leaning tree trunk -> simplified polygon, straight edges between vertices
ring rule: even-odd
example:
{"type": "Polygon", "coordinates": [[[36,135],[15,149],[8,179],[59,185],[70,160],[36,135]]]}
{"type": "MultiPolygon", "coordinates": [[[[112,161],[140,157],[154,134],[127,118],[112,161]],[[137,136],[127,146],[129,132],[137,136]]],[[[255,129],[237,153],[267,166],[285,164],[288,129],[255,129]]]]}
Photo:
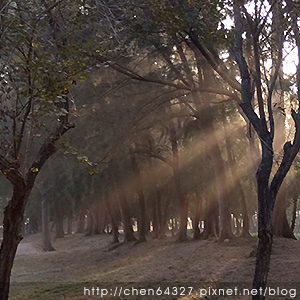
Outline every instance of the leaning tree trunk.
{"type": "Polygon", "coordinates": [[[27,201],[35,182],[36,178],[40,172],[45,163],[56,151],[55,143],[71,128],[75,126],[68,123],[68,115],[60,118],[60,126],[43,142],[26,174],[22,174],[18,165],[19,164],[9,162],[6,158],[0,155],[0,170],[12,184],[13,188],[13,195],[4,212],[3,228],[3,239],[0,251],[0,300],[7,300],[9,295],[9,290],[11,271],[18,245],[22,239],[21,233],[23,225],[24,212],[27,201]]]}
{"type": "Polygon", "coordinates": [[[17,248],[19,244],[22,239],[21,233],[23,222],[23,216],[26,204],[30,191],[26,190],[26,186],[14,187],[13,192],[12,198],[7,206],[4,211],[3,230],[3,238],[0,251],[0,300],[7,300],[9,295],[10,280],[11,272],[17,248]]]}

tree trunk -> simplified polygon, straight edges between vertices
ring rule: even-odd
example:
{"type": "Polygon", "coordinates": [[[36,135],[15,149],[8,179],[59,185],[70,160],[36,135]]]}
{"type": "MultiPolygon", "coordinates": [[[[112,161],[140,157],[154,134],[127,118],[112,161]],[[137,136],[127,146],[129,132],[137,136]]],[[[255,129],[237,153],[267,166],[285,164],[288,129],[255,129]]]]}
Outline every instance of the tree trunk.
{"type": "MultiPolygon", "coordinates": [[[[255,272],[253,283],[253,288],[258,290],[262,287],[263,291],[266,287],[270,261],[271,251],[273,239],[272,211],[273,212],[271,193],[269,186],[269,182],[273,161],[272,141],[269,137],[265,137],[262,141],[262,158],[256,175],[257,179],[258,197],[258,236],[259,242],[258,244],[256,261],[255,272]]],[[[257,295],[252,298],[254,300],[262,300],[266,298],[261,295],[257,295]]]]}
{"type": "MultiPolygon", "coordinates": [[[[288,207],[287,199],[286,194],[286,182],[284,181],[281,186],[276,200],[274,209],[273,218],[273,232],[274,236],[279,236],[287,238],[296,239],[292,231],[288,221],[286,211],[288,207]]],[[[284,111],[285,109],[284,92],[277,91],[273,96],[274,108],[275,131],[274,140],[274,147],[275,155],[281,151],[282,147],[286,140],[286,127],[285,123],[286,119],[284,111]]],[[[274,3],[272,7],[273,18],[272,19],[272,28],[273,30],[272,39],[274,39],[274,44],[275,50],[278,44],[280,46],[280,40],[284,30],[282,26],[283,21],[283,17],[281,5],[279,1],[274,3]]],[[[282,85],[283,72],[281,64],[278,81],[280,86],[282,85]]],[[[272,57],[274,65],[276,64],[278,59],[276,50],[272,57]]],[[[270,4],[274,2],[269,0],[270,4]]]]}
{"type": "Polygon", "coordinates": [[[187,238],[187,227],[188,209],[189,203],[188,205],[188,200],[185,196],[182,190],[181,173],[180,175],[179,168],[179,163],[178,142],[177,135],[175,130],[173,126],[170,129],[170,138],[172,147],[173,159],[172,166],[174,178],[175,186],[179,202],[179,212],[180,224],[178,236],[178,241],[181,242],[185,241],[187,238]]]}
{"type": "Polygon", "coordinates": [[[77,226],[77,233],[83,233],[85,229],[85,210],[81,209],[78,215],[77,226]]]}
{"type": "Polygon", "coordinates": [[[156,218],[156,226],[157,230],[156,233],[156,237],[159,238],[162,231],[163,231],[162,226],[162,207],[161,194],[161,190],[158,188],[156,188],[156,206],[155,204],[156,212],[155,210],[156,218]]]}
{"type": "Polygon", "coordinates": [[[246,200],[246,196],[242,187],[240,177],[237,173],[237,169],[235,156],[234,156],[232,144],[229,136],[228,135],[226,128],[229,124],[224,121],[223,120],[225,136],[227,153],[228,157],[228,163],[231,174],[235,183],[235,187],[237,190],[238,194],[240,197],[240,201],[242,210],[243,222],[242,237],[249,237],[251,236],[249,230],[249,218],[247,208],[246,200]]]}
{"type": "Polygon", "coordinates": [[[153,238],[158,238],[159,227],[158,225],[157,208],[157,201],[156,197],[153,197],[152,212],[152,226],[153,238]]]}
{"type": "Polygon", "coordinates": [[[219,234],[217,229],[219,221],[218,218],[218,203],[214,194],[214,192],[212,192],[212,196],[209,200],[208,198],[207,201],[204,219],[204,230],[202,234],[203,239],[207,239],[210,237],[214,237],[219,234]]]}
{"type": "Polygon", "coordinates": [[[17,248],[19,244],[22,239],[21,233],[23,222],[23,218],[25,206],[29,195],[29,191],[27,191],[25,186],[23,190],[21,187],[14,187],[13,194],[12,198],[7,206],[4,211],[3,230],[3,239],[1,244],[0,255],[0,300],[8,300],[10,281],[11,272],[17,248]]]}
{"type": "Polygon", "coordinates": [[[200,239],[200,229],[199,227],[200,215],[202,200],[201,198],[197,197],[195,200],[196,203],[195,208],[195,213],[193,221],[193,227],[194,231],[193,238],[196,240],[200,239]]]}
{"type": "Polygon", "coordinates": [[[229,210],[229,199],[228,195],[226,175],[224,163],[221,153],[218,140],[215,132],[214,127],[210,133],[209,141],[209,145],[212,145],[212,149],[209,153],[211,158],[212,163],[216,180],[216,187],[218,195],[219,204],[220,226],[219,241],[221,242],[227,239],[233,239],[234,235],[231,228],[231,216],[229,210]]]}
{"type": "Polygon", "coordinates": [[[176,183],[177,194],[181,200],[180,203],[180,210],[179,214],[180,220],[180,224],[178,236],[178,242],[183,242],[187,240],[187,227],[188,213],[188,209],[189,205],[187,197],[183,194],[181,185],[181,181],[179,177],[180,176],[175,176],[175,185],[176,183]]]}
{"type": "Polygon", "coordinates": [[[72,212],[68,215],[67,230],[67,234],[69,234],[69,235],[73,233],[73,216],[72,212]]]}
{"type": "Polygon", "coordinates": [[[55,222],[56,234],[56,238],[63,238],[65,234],[64,232],[63,225],[64,217],[62,211],[61,213],[61,208],[57,205],[59,204],[55,202],[55,222]]]}
{"type": "Polygon", "coordinates": [[[94,218],[94,222],[93,227],[92,234],[98,235],[99,234],[104,233],[105,221],[105,217],[103,217],[100,209],[97,204],[93,211],[94,218]]]}
{"type": "Polygon", "coordinates": [[[113,243],[119,243],[119,236],[118,223],[116,211],[112,209],[108,196],[107,192],[104,196],[104,203],[109,217],[112,229],[113,237],[113,243]]]}
{"type": "Polygon", "coordinates": [[[166,200],[162,216],[161,217],[161,224],[159,232],[159,239],[162,239],[166,237],[166,230],[168,230],[168,210],[171,199],[171,198],[167,197],[169,198],[166,200]]]}
{"type": "Polygon", "coordinates": [[[286,213],[287,207],[286,190],[285,183],[284,181],[279,191],[275,204],[273,216],[273,232],[274,236],[279,236],[287,238],[296,239],[295,235],[294,235],[292,230],[287,219],[287,215],[286,213]]]}
{"type": "Polygon", "coordinates": [[[295,227],[296,223],[297,211],[297,205],[298,201],[297,197],[294,197],[293,200],[293,207],[292,218],[291,227],[291,231],[294,232],[295,227]]]}
{"type": "Polygon", "coordinates": [[[141,189],[138,194],[139,204],[140,209],[139,224],[139,236],[138,241],[141,242],[146,242],[146,210],[144,194],[143,193],[141,189]]]}
{"type": "Polygon", "coordinates": [[[128,203],[125,195],[124,192],[119,192],[119,202],[121,210],[122,218],[124,233],[124,242],[129,242],[136,241],[136,239],[134,235],[134,232],[132,227],[130,213],[128,203]]]}
{"type": "Polygon", "coordinates": [[[49,222],[50,218],[49,211],[49,204],[45,195],[43,193],[41,194],[42,200],[42,223],[43,243],[43,251],[55,251],[54,247],[52,246],[51,239],[51,235],[49,227],[49,222]]]}
{"type": "Polygon", "coordinates": [[[139,236],[138,241],[141,242],[146,242],[146,210],[145,199],[142,186],[142,181],[140,171],[134,153],[131,153],[131,159],[132,167],[133,171],[137,178],[136,177],[137,186],[136,184],[138,198],[139,206],[139,219],[138,226],[139,236]]]}
{"type": "Polygon", "coordinates": [[[93,234],[93,231],[95,222],[94,217],[93,208],[88,210],[87,219],[87,225],[85,233],[85,236],[89,236],[93,234]]]}
{"type": "MultiPolygon", "coordinates": [[[[271,253],[272,246],[273,240],[272,231],[266,228],[260,230],[258,234],[259,238],[256,261],[255,276],[254,274],[253,288],[259,291],[262,287],[263,292],[265,290],[266,286],[269,269],[271,253]]],[[[259,294],[260,295],[253,296],[252,299],[255,300],[262,300],[266,298],[264,296],[259,294]]]]}

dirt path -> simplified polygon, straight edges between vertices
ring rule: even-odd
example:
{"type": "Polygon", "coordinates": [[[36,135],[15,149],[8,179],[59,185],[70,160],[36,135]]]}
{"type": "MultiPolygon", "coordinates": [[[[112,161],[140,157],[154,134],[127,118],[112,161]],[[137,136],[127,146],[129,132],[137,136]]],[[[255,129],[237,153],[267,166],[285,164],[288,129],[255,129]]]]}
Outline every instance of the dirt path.
{"type": "MultiPolygon", "coordinates": [[[[41,283],[51,283],[55,286],[60,286],[59,291],[55,290],[54,295],[61,293],[67,296],[52,299],[85,299],[79,297],[81,286],[84,282],[123,284],[127,282],[134,282],[143,286],[155,283],[163,284],[165,286],[176,283],[185,284],[216,284],[227,283],[228,286],[243,283],[251,285],[254,271],[255,257],[250,256],[256,245],[256,238],[246,239],[237,239],[228,243],[219,244],[217,240],[199,241],[191,241],[184,243],[176,243],[173,238],[161,240],[153,240],[149,237],[148,242],[136,246],[132,244],[124,245],[112,251],[107,251],[111,241],[111,237],[106,235],[86,237],[79,235],[68,236],[62,239],[54,240],[55,252],[44,253],[41,249],[41,238],[38,234],[24,239],[20,246],[13,270],[12,282],[27,282],[36,283],[41,288],[41,283]]],[[[272,256],[269,281],[274,283],[283,282],[297,284],[300,265],[299,255],[300,251],[300,241],[281,239],[275,239],[272,256]]],[[[51,299],[51,292],[44,298],[34,298],[31,290],[27,290],[30,295],[28,299],[51,299]]],[[[11,299],[27,299],[25,295],[11,299]]],[[[50,287],[44,290],[51,291],[50,287]]],[[[24,288],[21,293],[25,293],[24,288]]]]}

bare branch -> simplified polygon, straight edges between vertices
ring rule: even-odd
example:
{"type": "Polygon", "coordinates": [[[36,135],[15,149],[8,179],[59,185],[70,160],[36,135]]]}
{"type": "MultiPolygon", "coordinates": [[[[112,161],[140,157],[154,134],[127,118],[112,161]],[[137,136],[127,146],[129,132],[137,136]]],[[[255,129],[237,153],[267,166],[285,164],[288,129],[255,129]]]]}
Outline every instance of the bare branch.
{"type": "Polygon", "coordinates": [[[261,131],[261,125],[260,120],[254,110],[252,106],[252,94],[251,79],[247,63],[244,56],[243,51],[243,40],[242,36],[243,32],[242,20],[240,8],[236,5],[234,5],[234,15],[236,30],[236,43],[232,51],[236,61],[239,67],[242,81],[241,96],[241,100],[242,100],[240,105],[242,109],[255,129],[259,135],[261,131]]]}

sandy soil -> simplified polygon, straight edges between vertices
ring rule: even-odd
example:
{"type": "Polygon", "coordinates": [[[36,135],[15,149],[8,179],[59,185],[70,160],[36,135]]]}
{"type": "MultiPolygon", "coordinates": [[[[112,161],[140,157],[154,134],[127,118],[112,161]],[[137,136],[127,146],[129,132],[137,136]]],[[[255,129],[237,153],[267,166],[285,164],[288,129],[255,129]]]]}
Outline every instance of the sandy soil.
{"type": "MultiPolygon", "coordinates": [[[[253,277],[255,258],[249,254],[255,249],[256,238],[240,239],[220,244],[217,240],[197,241],[190,241],[181,244],[175,242],[174,238],[169,238],[162,240],[152,240],[150,236],[147,243],[136,245],[132,244],[124,245],[109,252],[111,237],[105,235],[86,237],[79,235],[73,235],[54,240],[55,252],[43,253],[41,245],[41,236],[37,234],[25,238],[20,245],[13,270],[12,278],[13,286],[11,299],[50,299],[92,299],[92,297],[80,297],[84,286],[114,285],[122,283],[134,282],[140,286],[155,285],[161,285],[165,287],[172,285],[217,286],[223,283],[230,288],[236,285],[245,284],[250,287],[253,277]],[[41,291],[45,291],[45,284],[51,284],[55,287],[60,286],[60,290],[54,289],[56,296],[52,296],[53,288],[46,289],[49,293],[45,298],[41,296],[41,291]],[[30,283],[39,287],[40,292],[35,288],[18,289],[13,287],[22,284],[26,285],[30,283]]],[[[273,250],[269,281],[276,285],[283,282],[290,283],[292,287],[299,285],[300,254],[300,241],[280,239],[275,239],[273,250]]],[[[191,297],[154,297],[150,299],[200,299],[191,297]]],[[[245,297],[227,298],[230,299],[248,299],[245,297]]],[[[119,297],[113,299],[136,299],[119,297]]],[[[289,298],[271,298],[267,299],[291,299],[289,298]]],[[[222,297],[210,299],[224,299],[222,297]]]]}

